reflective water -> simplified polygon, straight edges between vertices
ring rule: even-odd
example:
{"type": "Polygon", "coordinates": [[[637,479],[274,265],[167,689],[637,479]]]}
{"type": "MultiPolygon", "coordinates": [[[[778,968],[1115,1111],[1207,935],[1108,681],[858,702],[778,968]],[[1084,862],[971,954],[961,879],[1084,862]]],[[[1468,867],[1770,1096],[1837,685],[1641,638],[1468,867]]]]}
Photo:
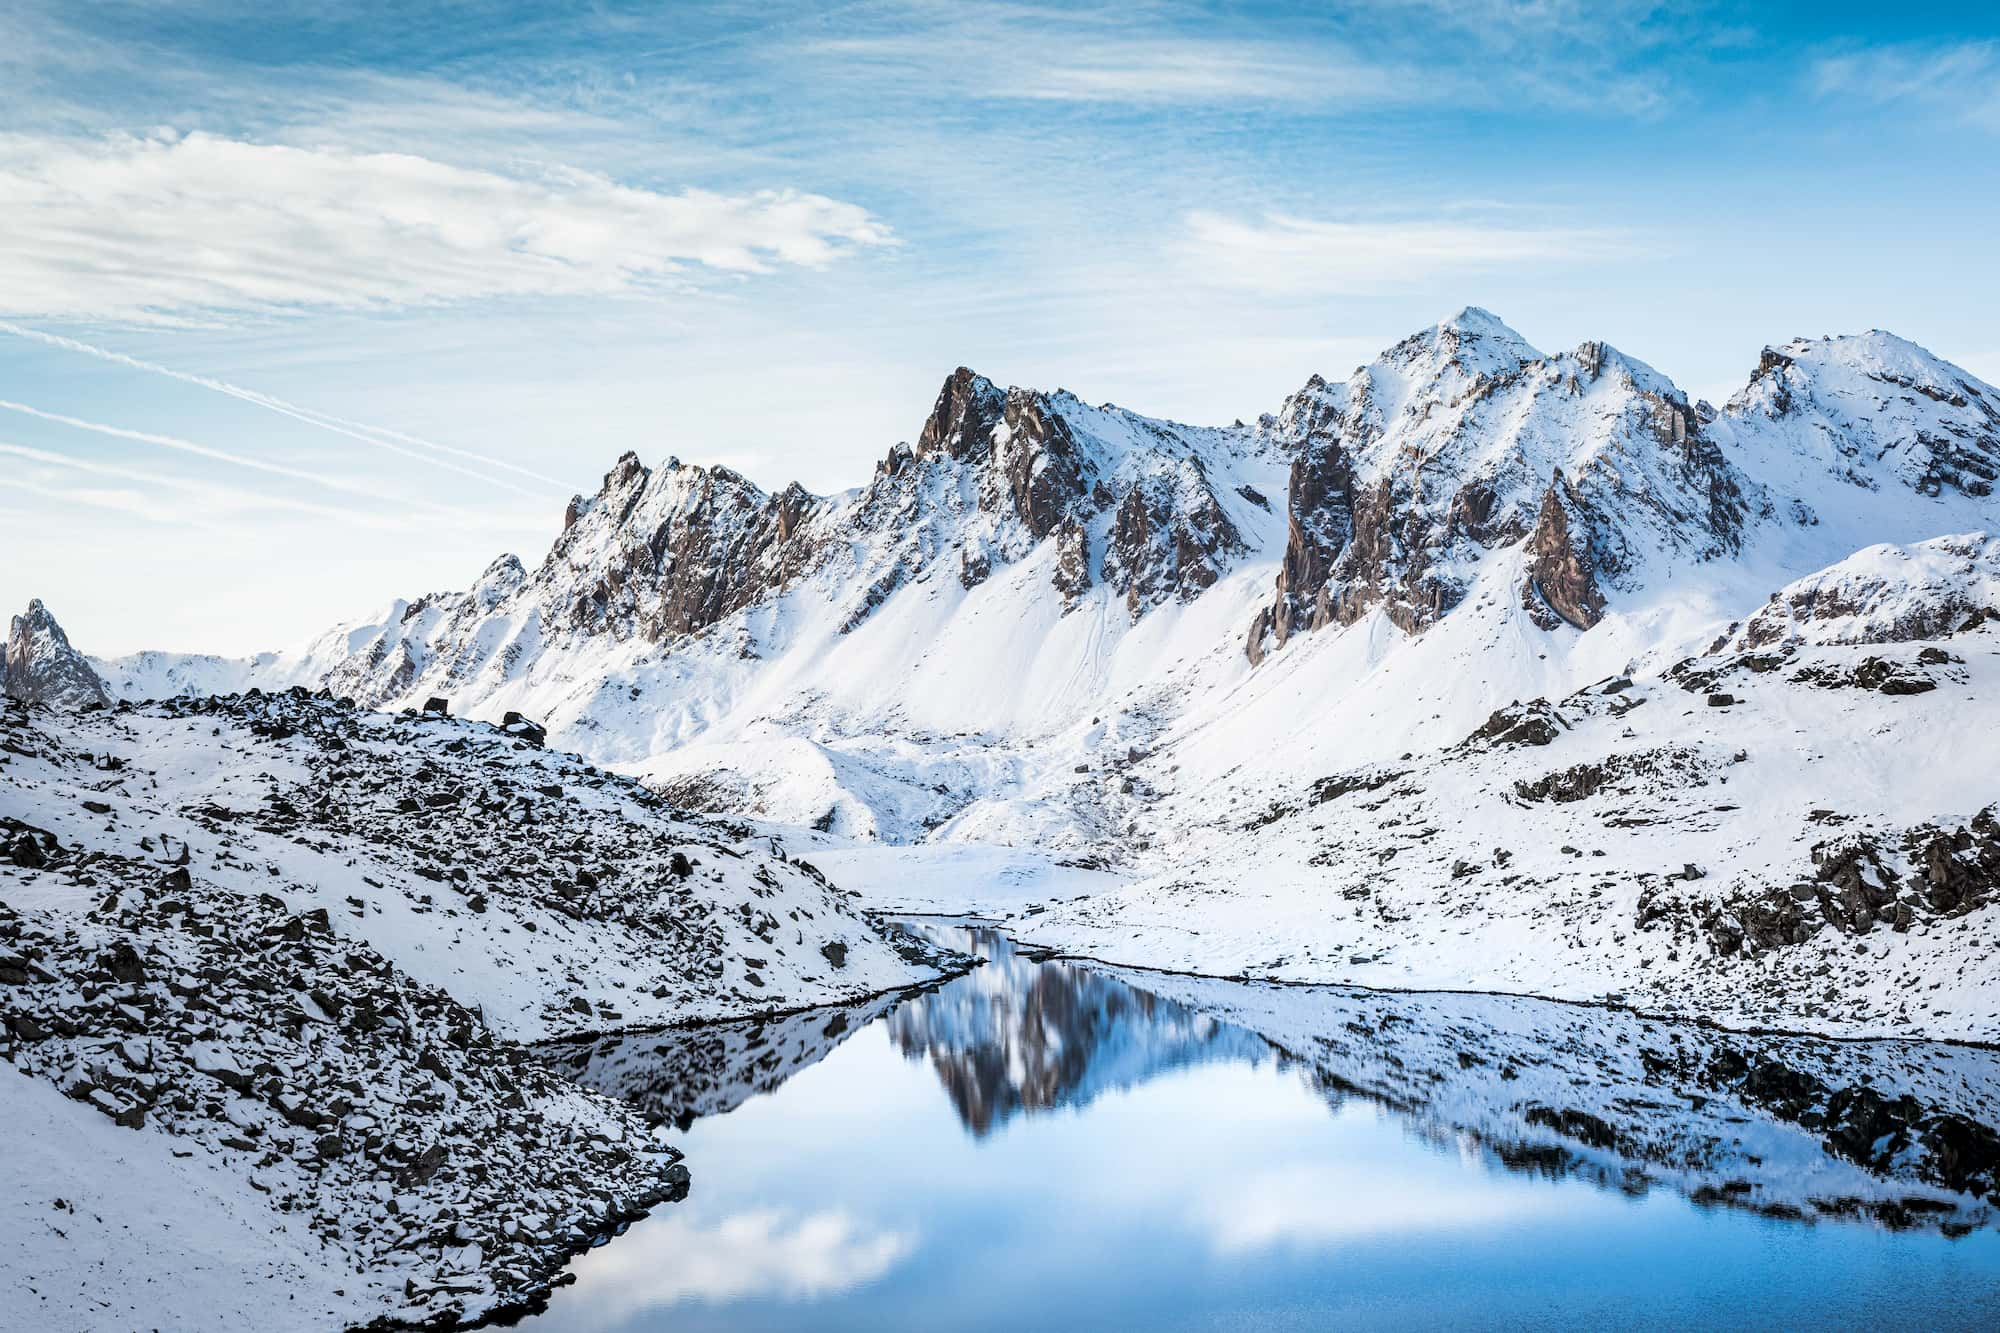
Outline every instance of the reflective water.
{"type": "Polygon", "coordinates": [[[693,1192],[575,1263],[576,1282],[528,1327],[554,1330],[1688,1326],[1993,1327],[2000,1323],[2000,1236],[1984,1196],[2000,1163],[2000,1062],[1989,1052],[1914,1043],[1835,1044],[1677,1029],[1626,1013],[1482,996],[1390,996],[1124,973],[1025,959],[990,929],[921,926],[989,963],[933,993],[777,1020],[552,1048],[551,1057],[594,1086],[644,1105],[688,1153],[693,1192]]]}

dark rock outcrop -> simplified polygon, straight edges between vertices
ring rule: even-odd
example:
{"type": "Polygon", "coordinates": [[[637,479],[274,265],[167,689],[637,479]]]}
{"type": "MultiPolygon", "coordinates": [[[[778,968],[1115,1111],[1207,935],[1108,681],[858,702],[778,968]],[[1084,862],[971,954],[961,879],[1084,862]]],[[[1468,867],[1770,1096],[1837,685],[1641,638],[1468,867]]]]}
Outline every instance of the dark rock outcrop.
{"type": "Polygon", "coordinates": [[[1545,746],[1553,742],[1569,726],[1559,712],[1543,698],[1525,702],[1516,702],[1497,710],[1459,745],[1460,750],[1482,747],[1504,748],[1545,746]]]}
{"type": "Polygon", "coordinates": [[[915,452],[919,458],[940,452],[958,462],[975,462],[984,458],[990,449],[992,432],[1005,415],[1007,395],[984,377],[961,365],[948,377],[920,433],[915,452]]]}
{"type": "Polygon", "coordinates": [[[1279,647],[1296,631],[1321,629],[1334,619],[1328,585],[1335,562],[1353,535],[1352,466],[1336,439],[1302,454],[1291,465],[1287,494],[1287,545],[1277,578],[1276,594],[1270,614],[1270,629],[1279,647]]]}
{"type": "Polygon", "coordinates": [[[1581,513],[1581,501],[1558,469],[1545,493],[1529,543],[1528,585],[1523,590],[1524,604],[1542,628],[1554,629],[1557,622],[1549,614],[1583,631],[1593,628],[1602,617],[1606,599],[1596,580],[1587,518],[1581,513]]]}

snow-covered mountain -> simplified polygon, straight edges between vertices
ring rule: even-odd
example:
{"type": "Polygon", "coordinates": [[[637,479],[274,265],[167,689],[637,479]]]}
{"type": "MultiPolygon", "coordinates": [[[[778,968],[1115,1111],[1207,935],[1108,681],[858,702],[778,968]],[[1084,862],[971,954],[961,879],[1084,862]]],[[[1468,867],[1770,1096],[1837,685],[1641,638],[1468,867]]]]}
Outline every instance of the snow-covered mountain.
{"type": "MultiPolygon", "coordinates": [[[[682,801],[889,841],[1004,841],[1131,858],[1174,826],[1154,816],[1177,791],[1212,797],[1248,754],[1263,772],[1309,779],[1327,766],[1325,737],[1300,723],[1300,699],[1339,707],[1342,759],[1381,757],[1451,741],[1511,699],[1571,690],[1649,655],[1690,652],[1784,584],[1882,540],[1906,543],[1991,525],[2000,391],[1887,333],[1772,348],[1724,410],[1692,402],[1661,373],[1600,342],[1545,356],[1487,311],[1468,309],[1402,341],[1337,384],[1316,378],[1254,425],[1201,430],[953,372],[910,445],[891,448],[865,486],[833,496],[764,491],[729,470],[622,456],[594,495],[572,500],[563,536],[533,567],[503,555],[465,592],[424,595],[240,672],[241,682],[324,685],[369,705],[411,705],[438,694],[476,717],[520,711],[546,722],[554,742],[649,777],[682,801]]],[[[98,663],[119,693],[230,677],[223,664],[98,663]]]]}
{"type": "MultiPolygon", "coordinates": [[[[1510,748],[1463,744],[1494,715],[1543,699],[1580,764],[1633,749],[1739,751],[1749,706],[1706,712],[1705,693],[1734,694],[1845,747],[1859,773],[1900,772],[1914,733],[1978,715],[1984,638],[1933,646],[1957,662],[1918,661],[1918,648],[1994,603],[1985,536],[2000,515],[2000,391],[1910,343],[1879,332],[1771,347],[1721,410],[1691,400],[1662,373],[1599,341],[1545,355],[1488,312],[1469,308],[1398,343],[1339,382],[1316,378],[1255,424],[1196,429],[954,371],[909,444],[891,447],[864,486],[835,495],[763,490],[729,470],[621,456],[595,494],[572,500],[562,536],[538,562],[500,556],[467,591],[421,596],[269,660],[96,663],[96,674],[120,695],[213,683],[305,684],[392,709],[442,695],[470,716],[538,718],[552,742],[643,779],[678,804],[769,819],[821,844],[1007,844],[1120,870],[1137,916],[1108,929],[1109,904],[1064,926],[1099,950],[1149,911],[1173,912],[1263,855],[1300,857],[1269,920],[1237,910],[1257,944],[1218,931],[1181,961],[1329,976],[1381,957],[1380,980],[1465,980],[1473,964],[1438,939],[1407,977],[1409,950],[1371,937],[1265,951],[1285,910],[1308,911],[1320,931],[1331,870],[1296,818],[1244,828],[1348,772],[1462,773],[1470,804],[1439,805],[1433,823],[1540,780],[1510,748]],[[1691,673],[1756,680],[1703,692],[1680,724],[1572,707],[1608,681],[1633,679],[1637,698],[1677,698],[1691,673]],[[1905,652],[1884,667],[1827,635],[1850,601],[1889,621],[1905,652]],[[1939,688],[1922,699],[1826,690],[1805,676],[1890,678],[1921,667],[1939,688]],[[1783,640],[1789,667],[1776,675],[1730,664],[1783,640]]],[[[1768,782],[1902,839],[1916,828],[1965,829],[1999,795],[1969,749],[1944,744],[1896,792],[1868,797],[1775,752],[1768,782]]],[[[1727,883],[1749,894],[1800,869],[1811,833],[1791,814],[1731,818],[1761,850],[1727,883]]],[[[1639,953],[1594,971],[1559,953],[1488,980],[1544,988],[1631,987],[1639,953]]],[[[1723,851],[1624,832],[1634,877],[1723,851]]],[[[1494,839],[1478,834],[1443,864],[1489,865],[1494,839]]],[[[1341,835],[1373,847],[1380,796],[1341,835]]],[[[1847,1006],[1840,1021],[1867,1025],[1894,1013],[1847,1006]]]]}
{"type": "Polygon", "coordinates": [[[339,631],[312,646],[301,665],[329,686],[369,704],[393,703],[420,691],[485,697],[543,677],[555,663],[584,655],[635,662],[711,637],[748,661],[784,652],[823,621],[834,636],[851,636],[903,588],[949,579],[962,595],[1039,554],[1037,587],[1060,611],[1101,586],[1135,619],[1162,603],[1192,600],[1250,550],[1240,528],[1245,511],[1265,504],[1240,493],[1234,478],[1257,443],[1247,432],[1184,428],[1112,408],[1090,408],[1069,394],[1003,390],[962,367],[947,380],[914,446],[897,445],[861,489],[823,498],[794,485],[770,495],[729,469],[668,462],[650,470],[631,452],[621,456],[596,495],[572,500],[561,537],[532,574],[513,555],[497,558],[469,591],[400,603],[378,624],[339,631]]]}
{"type": "Polygon", "coordinates": [[[12,618],[4,647],[0,647],[0,696],[69,709],[106,705],[112,697],[86,657],[72,647],[62,628],[39,599],[33,599],[24,614],[12,618]]]}
{"type": "Polygon", "coordinates": [[[1339,385],[1313,379],[1263,426],[1293,460],[1288,497],[1288,541],[1274,604],[1252,627],[1252,659],[1300,630],[1352,624],[1376,607],[1405,632],[1419,632],[1463,601],[1487,552],[1526,543],[1525,603],[1550,630],[1564,622],[1589,630],[1603,616],[1608,590],[1641,586],[1660,562],[1712,560],[1740,549],[1746,522],[1769,506],[1758,489],[1724,456],[1683,394],[1661,374],[1599,342],[1546,358],[1488,312],[1472,309],[1401,342],[1339,385]]]}

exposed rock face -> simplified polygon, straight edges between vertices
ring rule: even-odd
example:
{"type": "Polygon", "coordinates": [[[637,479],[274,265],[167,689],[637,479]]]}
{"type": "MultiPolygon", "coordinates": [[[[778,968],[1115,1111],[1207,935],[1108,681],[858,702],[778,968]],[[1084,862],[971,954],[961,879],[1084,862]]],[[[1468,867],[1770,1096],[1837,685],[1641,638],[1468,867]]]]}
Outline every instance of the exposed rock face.
{"type": "Polygon", "coordinates": [[[557,622],[589,633],[633,633],[655,642],[702,629],[780,588],[806,552],[795,551],[786,537],[811,505],[800,492],[771,497],[728,468],[685,467],[673,459],[658,473],[647,470],[633,453],[623,455],[580,521],[561,536],[544,563],[543,575],[561,573],[569,598],[557,622]]]}
{"type": "Polygon", "coordinates": [[[0,692],[23,701],[71,709],[109,704],[110,697],[101,679],[82,654],[72,647],[61,627],[39,599],[32,599],[24,615],[12,617],[4,654],[0,654],[0,692]]]}
{"type": "Polygon", "coordinates": [[[981,479],[982,506],[990,511],[1000,509],[1003,494],[1030,535],[1038,541],[1052,534],[1085,496],[1083,465],[1077,441],[1067,420],[1052,408],[1043,394],[1013,390],[1007,395],[1002,430],[993,434],[994,470],[981,479]]]}
{"type": "Polygon", "coordinates": [[[1941,537],[1907,546],[1877,545],[1858,552],[1834,566],[1786,585],[1749,619],[1716,642],[1711,653],[1730,647],[1753,650],[1791,643],[1860,644],[1904,642],[1944,637],[2000,606],[2000,537],[1974,533],[1941,537]]]}
{"type": "Polygon", "coordinates": [[[1334,618],[1328,589],[1334,563],[1352,537],[1354,523],[1351,467],[1337,439],[1309,447],[1292,461],[1287,493],[1287,543],[1277,580],[1277,591],[1271,614],[1271,628],[1277,644],[1281,647],[1295,631],[1321,629],[1334,618]]]}
{"type": "Polygon", "coordinates": [[[1596,581],[1587,524],[1578,498],[1558,469],[1544,497],[1530,541],[1529,581],[1524,591],[1524,603],[1545,629],[1556,627],[1548,612],[1580,630],[1589,630],[1600,621],[1606,600],[1596,581]]]}
{"type": "Polygon", "coordinates": [[[1143,477],[1134,482],[1117,508],[1103,564],[1104,580],[1123,590],[1129,614],[1136,620],[1149,608],[1171,599],[1188,600],[1210,586],[1242,547],[1242,539],[1196,463],[1182,470],[1143,477]]]}
{"type": "Polygon", "coordinates": [[[1463,600],[1475,568],[1493,551],[1527,542],[1524,602],[1547,629],[1565,622],[1587,630],[1602,616],[1608,588],[1640,581],[1646,566],[1664,558],[1706,560],[1738,550],[1747,516],[1765,503],[1709,438],[1688,400],[1664,376],[1598,342],[1546,358],[1486,311],[1470,309],[1394,347],[1339,386],[1315,378],[1261,427],[1295,457],[1289,500],[1290,534],[1272,608],[1251,631],[1252,657],[1260,651],[1265,629],[1279,646],[1298,630],[1352,622],[1377,609],[1408,633],[1420,632],[1463,600]]]}
{"type": "Polygon", "coordinates": [[[1007,395],[982,376],[961,365],[946,381],[919,436],[915,452],[920,458],[940,451],[957,462],[979,461],[989,449],[993,432],[1004,417],[1007,395]]]}

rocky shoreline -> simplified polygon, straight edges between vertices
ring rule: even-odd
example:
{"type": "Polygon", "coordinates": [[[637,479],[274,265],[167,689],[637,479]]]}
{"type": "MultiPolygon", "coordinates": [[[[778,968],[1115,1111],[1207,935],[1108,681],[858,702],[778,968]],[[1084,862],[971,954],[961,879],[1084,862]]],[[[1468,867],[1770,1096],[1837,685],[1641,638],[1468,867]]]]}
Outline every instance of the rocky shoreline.
{"type": "MultiPolygon", "coordinates": [[[[332,1327],[445,1329],[508,1321],[543,1306],[572,1256],[689,1188],[680,1152],[657,1139],[658,1117],[577,1085],[536,1055],[529,1041],[648,1020],[683,1021],[865,996],[935,977],[945,954],[884,933],[808,866],[736,825],[678,815],[640,786],[539,748],[530,732],[430,715],[383,716],[298,690],[60,713],[10,700],[0,707],[0,1060],[131,1135],[77,1182],[114,1201],[123,1160],[196,1181],[259,1237],[247,1259],[268,1289],[231,1280],[248,1327],[261,1301],[320,1300],[287,1316],[332,1327]]],[[[39,1290],[64,1281],[65,1244],[83,1244],[68,1219],[0,1262],[39,1290]]],[[[133,1316],[173,1321],[175,1311],[134,1295],[133,1316]]]]}

